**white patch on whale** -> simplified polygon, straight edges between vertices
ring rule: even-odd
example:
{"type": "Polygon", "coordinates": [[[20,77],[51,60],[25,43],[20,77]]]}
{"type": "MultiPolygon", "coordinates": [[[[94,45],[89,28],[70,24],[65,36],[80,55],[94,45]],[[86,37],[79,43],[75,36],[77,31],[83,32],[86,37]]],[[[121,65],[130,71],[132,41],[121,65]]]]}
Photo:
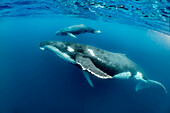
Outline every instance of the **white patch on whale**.
{"type": "Polygon", "coordinates": [[[74,49],[69,46],[68,45],[67,50],[70,52],[74,52],[74,49]]]}
{"type": "Polygon", "coordinates": [[[102,33],[100,32],[102,31],[99,30],[95,31],[95,33],[102,33]]]}
{"type": "Polygon", "coordinates": [[[138,72],[137,73],[134,77],[136,80],[141,80],[145,82],[147,81],[143,79],[143,77],[142,73],[138,72]]]}
{"type": "Polygon", "coordinates": [[[94,53],[93,50],[89,49],[87,49],[93,57],[94,56],[96,55],[94,53]]]}
{"type": "Polygon", "coordinates": [[[41,50],[44,50],[46,48],[40,47],[41,50]]]}
{"type": "Polygon", "coordinates": [[[75,61],[71,58],[70,57],[70,56],[65,53],[62,52],[58,49],[57,48],[50,45],[47,45],[43,47],[47,48],[55,53],[60,57],[67,61],[72,63],[75,64],[75,61]]]}
{"type": "Polygon", "coordinates": [[[114,75],[113,79],[114,78],[125,79],[129,79],[131,77],[131,73],[129,72],[124,72],[114,75]]]}

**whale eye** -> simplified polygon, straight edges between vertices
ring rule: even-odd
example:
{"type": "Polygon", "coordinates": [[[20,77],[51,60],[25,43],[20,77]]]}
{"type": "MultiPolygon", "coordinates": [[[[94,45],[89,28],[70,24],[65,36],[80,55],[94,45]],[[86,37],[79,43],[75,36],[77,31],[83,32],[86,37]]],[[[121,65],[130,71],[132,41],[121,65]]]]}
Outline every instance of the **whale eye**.
{"type": "Polygon", "coordinates": [[[67,49],[69,52],[74,52],[74,49],[72,47],[68,46],[67,49]]]}

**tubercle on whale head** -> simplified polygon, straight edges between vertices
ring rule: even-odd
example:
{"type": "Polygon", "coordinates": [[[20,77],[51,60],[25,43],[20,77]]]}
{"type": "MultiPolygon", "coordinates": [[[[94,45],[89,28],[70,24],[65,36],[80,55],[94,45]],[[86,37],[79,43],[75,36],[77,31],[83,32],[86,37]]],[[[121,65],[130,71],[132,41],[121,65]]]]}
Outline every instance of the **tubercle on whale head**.
{"type": "Polygon", "coordinates": [[[64,42],[56,41],[43,41],[45,42],[40,42],[40,47],[42,48],[46,46],[52,46],[57,48],[58,49],[65,49],[66,48],[66,44],[64,42]]]}
{"type": "Polygon", "coordinates": [[[40,47],[47,46],[45,45],[50,45],[52,43],[49,41],[43,41],[45,42],[40,42],[40,47]]]}

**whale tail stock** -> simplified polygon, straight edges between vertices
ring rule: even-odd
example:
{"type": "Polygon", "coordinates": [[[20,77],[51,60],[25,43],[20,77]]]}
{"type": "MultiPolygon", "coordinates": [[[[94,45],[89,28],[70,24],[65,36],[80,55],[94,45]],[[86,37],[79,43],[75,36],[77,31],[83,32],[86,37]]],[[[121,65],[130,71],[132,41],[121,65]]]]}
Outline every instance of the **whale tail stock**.
{"type": "Polygon", "coordinates": [[[142,89],[150,87],[161,87],[165,92],[166,94],[167,92],[167,91],[165,87],[159,82],[152,80],[145,80],[147,81],[142,81],[136,85],[136,92],[142,89]]]}

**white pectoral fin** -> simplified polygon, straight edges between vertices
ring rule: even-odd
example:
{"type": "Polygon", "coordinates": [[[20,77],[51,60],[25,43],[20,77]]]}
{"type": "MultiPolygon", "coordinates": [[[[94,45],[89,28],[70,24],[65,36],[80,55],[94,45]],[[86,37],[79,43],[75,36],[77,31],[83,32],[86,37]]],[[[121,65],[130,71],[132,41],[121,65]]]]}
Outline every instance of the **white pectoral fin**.
{"type": "Polygon", "coordinates": [[[95,76],[99,78],[105,79],[112,78],[114,78],[112,76],[108,75],[94,65],[90,58],[87,58],[80,55],[77,55],[76,58],[76,63],[81,66],[82,70],[85,70],[95,76]]]}
{"type": "Polygon", "coordinates": [[[76,36],[71,33],[68,33],[66,34],[74,38],[78,38],[76,36]]]}
{"type": "Polygon", "coordinates": [[[82,71],[86,79],[92,88],[93,87],[94,87],[92,82],[89,76],[89,73],[85,71],[82,71]]]}

